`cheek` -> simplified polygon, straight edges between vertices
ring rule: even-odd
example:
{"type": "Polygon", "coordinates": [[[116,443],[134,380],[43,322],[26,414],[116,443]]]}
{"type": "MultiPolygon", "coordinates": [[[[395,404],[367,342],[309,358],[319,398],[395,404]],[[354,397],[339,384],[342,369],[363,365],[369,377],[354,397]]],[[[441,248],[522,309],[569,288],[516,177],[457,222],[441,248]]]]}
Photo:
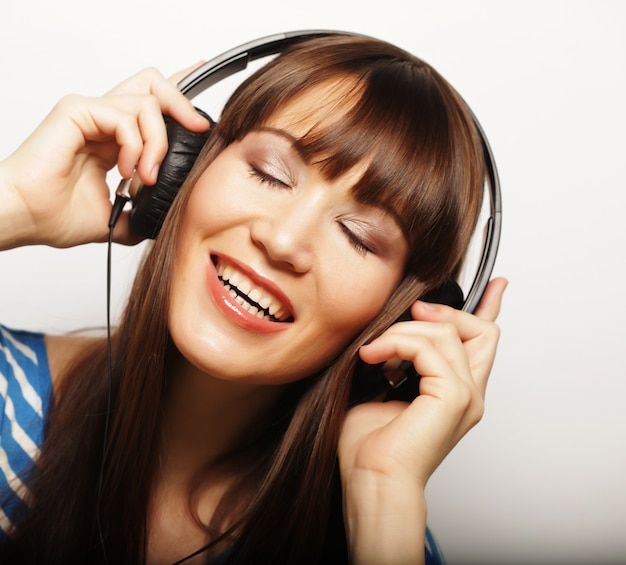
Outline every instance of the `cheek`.
{"type": "Polygon", "coordinates": [[[192,226],[214,226],[219,227],[219,222],[225,222],[227,218],[235,217],[245,210],[246,184],[247,177],[245,167],[241,160],[233,157],[231,149],[226,149],[211,163],[201,175],[192,190],[186,208],[184,222],[192,226]]]}
{"type": "Polygon", "coordinates": [[[185,234],[200,229],[204,230],[211,226],[214,226],[219,219],[225,217],[224,204],[221,192],[218,188],[229,185],[227,179],[220,179],[218,175],[212,174],[210,168],[205,171],[191,191],[182,220],[181,227],[182,234],[185,234]]]}
{"type": "Polygon", "coordinates": [[[330,333],[340,334],[352,336],[364,328],[381,310],[397,286],[399,277],[395,270],[381,269],[374,269],[364,273],[354,269],[351,275],[349,269],[345,268],[341,271],[336,271],[334,277],[325,279],[327,283],[322,294],[326,297],[321,303],[321,308],[326,318],[326,324],[330,333]]]}
{"type": "Polygon", "coordinates": [[[311,371],[326,365],[347,347],[376,316],[384,306],[396,285],[388,280],[372,282],[368,279],[371,284],[348,277],[341,277],[336,280],[339,286],[329,289],[331,293],[319,292],[327,297],[316,302],[316,322],[310,326],[312,332],[300,346],[298,354],[299,359],[308,359],[312,361],[311,371]]]}

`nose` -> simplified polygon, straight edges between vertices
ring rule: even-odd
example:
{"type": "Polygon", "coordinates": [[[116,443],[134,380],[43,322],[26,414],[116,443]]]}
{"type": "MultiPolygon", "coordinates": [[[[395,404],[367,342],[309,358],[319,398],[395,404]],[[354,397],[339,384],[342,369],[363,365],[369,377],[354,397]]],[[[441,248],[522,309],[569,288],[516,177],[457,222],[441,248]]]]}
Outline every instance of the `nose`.
{"type": "Polygon", "coordinates": [[[272,263],[280,264],[297,273],[305,273],[310,269],[313,263],[313,245],[320,226],[320,209],[311,199],[292,197],[290,202],[268,207],[265,213],[256,218],[251,227],[251,237],[256,246],[262,249],[272,263]]]}

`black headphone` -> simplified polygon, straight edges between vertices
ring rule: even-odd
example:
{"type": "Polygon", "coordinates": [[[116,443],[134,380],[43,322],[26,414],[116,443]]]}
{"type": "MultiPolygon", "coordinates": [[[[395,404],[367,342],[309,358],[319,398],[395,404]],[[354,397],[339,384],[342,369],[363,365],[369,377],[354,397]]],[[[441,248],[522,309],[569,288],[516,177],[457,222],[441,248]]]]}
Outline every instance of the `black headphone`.
{"type": "MultiPolygon", "coordinates": [[[[468,282],[464,285],[458,280],[449,280],[440,288],[430,293],[421,299],[445,304],[470,312],[475,310],[489,281],[494,265],[500,239],[501,225],[501,198],[499,178],[491,149],[483,130],[472,111],[467,107],[482,141],[486,166],[485,195],[482,216],[486,216],[482,225],[480,220],[471,241],[477,241],[481,247],[476,260],[478,265],[473,273],[470,265],[468,282]],[[465,286],[467,290],[465,297],[461,286],[465,286]]],[[[200,134],[187,131],[172,118],[166,118],[169,149],[162,163],[156,184],[145,191],[140,188],[134,199],[130,219],[131,230],[145,238],[154,238],[158,233],[169,208],[215,124],[205,112],[197,110],[212,123],[209,132],[200,134]]],[[[360,36],[354,33],[322,30],[309,30],[282,33],[259,38],[228,51],[207,62],[184,78],[178,85],[179,90],[191,100],[211,86],[247,68],[250,62],[279,53],[289,46],[306,38],[339,34],[360,36]]],[[[391,383],[394,389],[398,383],[391,383]]],[[[379,375],[371,377],[379,380],[379,375]]]]}

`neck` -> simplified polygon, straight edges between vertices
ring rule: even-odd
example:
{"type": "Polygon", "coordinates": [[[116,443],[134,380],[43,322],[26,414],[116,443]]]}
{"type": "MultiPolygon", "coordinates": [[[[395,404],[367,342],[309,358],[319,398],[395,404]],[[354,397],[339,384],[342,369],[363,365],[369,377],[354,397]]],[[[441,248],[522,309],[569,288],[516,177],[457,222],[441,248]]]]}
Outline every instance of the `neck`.
{"type": "Polygon", "coordinates": [[[163,420],[163,471],[176,476],[183,481],[189,480],[203,467],[207,466],[253,441],[264,427],[283,390],[283,386],[271,386],[221,380],[201,372],[178,354],[168,368],[168,397],[163,420]]]}

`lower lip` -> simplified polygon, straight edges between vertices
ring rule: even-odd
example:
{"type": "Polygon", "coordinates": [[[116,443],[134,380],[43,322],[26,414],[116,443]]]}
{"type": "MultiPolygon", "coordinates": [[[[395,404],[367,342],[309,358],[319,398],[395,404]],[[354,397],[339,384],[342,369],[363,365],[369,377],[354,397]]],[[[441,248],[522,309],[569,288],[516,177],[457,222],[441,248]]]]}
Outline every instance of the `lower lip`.
{"type": "Polygon", "coordinates": [[[274,322],[258,318],[254,316],[241,307],[230,295],[219,279],[214,264],[209,256],[207,267],[207,283],[210,294],[215,304],[225,317],[236,325],[246,330],[261,333],[273,333],[286,330],[290,325],[289,323],[274,322]]]}

